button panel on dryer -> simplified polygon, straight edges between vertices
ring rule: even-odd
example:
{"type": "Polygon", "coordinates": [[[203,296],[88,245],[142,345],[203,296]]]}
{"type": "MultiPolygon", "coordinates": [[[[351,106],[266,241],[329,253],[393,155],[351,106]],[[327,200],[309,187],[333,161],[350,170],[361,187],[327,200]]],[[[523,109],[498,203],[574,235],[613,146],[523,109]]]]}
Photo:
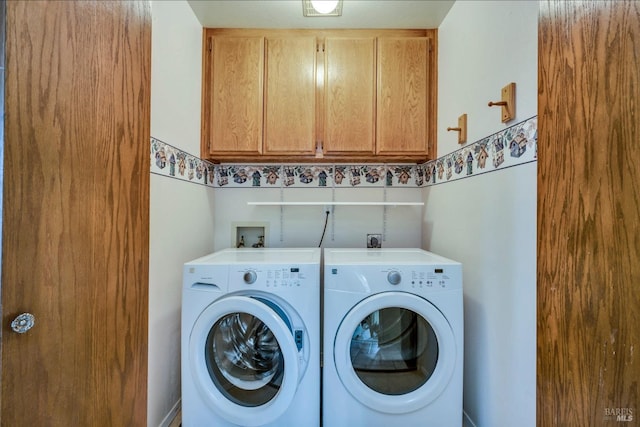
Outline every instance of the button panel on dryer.
{"type": "Polygon", "coordinates": [[[422,288],[443,289],[447,288],[450,278],[445,273],[443,268],[432,268],[434,269],[412,271],[412,280],[411,285],[415,288],[422,288]]]}

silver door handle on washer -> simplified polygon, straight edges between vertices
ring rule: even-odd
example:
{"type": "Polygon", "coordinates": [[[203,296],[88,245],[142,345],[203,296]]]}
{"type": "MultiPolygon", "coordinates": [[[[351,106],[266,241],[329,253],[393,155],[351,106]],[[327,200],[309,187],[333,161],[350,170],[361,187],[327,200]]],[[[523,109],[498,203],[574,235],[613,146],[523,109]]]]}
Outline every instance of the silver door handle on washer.
{"type": "Polygon", "coordinates": [[[15,318],[11,323],[11,327],[14,332],[21,334],[25,333],[31,329],[35,324],[35,316],[30,313],[22,313],[15,318]]]}

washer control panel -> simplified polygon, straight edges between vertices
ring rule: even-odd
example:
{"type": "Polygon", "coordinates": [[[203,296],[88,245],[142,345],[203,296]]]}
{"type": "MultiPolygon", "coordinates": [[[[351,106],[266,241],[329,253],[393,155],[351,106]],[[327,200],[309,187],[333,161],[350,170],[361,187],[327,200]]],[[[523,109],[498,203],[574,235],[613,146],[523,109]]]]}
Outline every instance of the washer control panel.
{"type": "Polygon", "coordinates": [[[236,282],[242,284],[247,287],[268,289],[279,288],[292,288],[304,286],[305,282],[308,281],[310,274],[305,271],[305,269],[297,266],[258,266],[260,267],[242,268],[238,269],[232,276],[239,277],[240,281],[236,282]]]}

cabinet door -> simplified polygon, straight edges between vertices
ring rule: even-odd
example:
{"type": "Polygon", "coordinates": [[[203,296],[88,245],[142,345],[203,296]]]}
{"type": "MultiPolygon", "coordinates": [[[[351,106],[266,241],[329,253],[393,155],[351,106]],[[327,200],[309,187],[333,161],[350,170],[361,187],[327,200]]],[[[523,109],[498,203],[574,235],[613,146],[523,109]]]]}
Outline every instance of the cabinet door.
{"type": "Polygon", "coordinates": [[[258,154],[262,153],[263,101],[264,37],[218,36],[211,36],[210,41],[210,64],[205,64],[205,72],[209,73],[205,88],[203,116],[204,142],[210,155],[258,154]]]}
{"type": "Polygon", "coordinates": [[[375,50],[376,44],[374,36],[364,38],[326,38],[325,43],[325,88],[324,137],[323,145],[325,154],[360,154],[373,155],[375,143],[375,114],[374,110],[375,102],[375,50]]]}
{"type": "Polygon", "coordinates": [[[428,134],[427,130],[429,89],[428,84],[429,37],[394,38],[380,37],[378,41],[378,71],[376,137],[376,152],[383,155],[404,154],[425,155],[427,152],[428,134]]]}
{"type": "Polygon", "coordinates": [[[310,155],[315,153],[315,120],[316,88],[315,84],[316,70],[316,36],[301,36],[297,37],[269,37],[266,41],[266,69],[264,155],[310,155]]]}

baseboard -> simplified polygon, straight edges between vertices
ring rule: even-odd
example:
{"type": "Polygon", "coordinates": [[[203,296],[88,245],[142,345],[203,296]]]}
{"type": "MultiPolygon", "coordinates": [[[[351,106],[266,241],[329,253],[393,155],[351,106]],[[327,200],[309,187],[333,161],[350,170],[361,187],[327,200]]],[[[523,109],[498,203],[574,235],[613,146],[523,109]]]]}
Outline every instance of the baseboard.
{"type": "Polygon", "coordinates": [[[179,399],[160,424],[159,427],[169,427],[173,421],[180,411],[181,407],[181,399],[179,399]]]}
{"type": "Polygon", "coordinates": [[[471,419],[468,414],[464,411],[463,412],[463,427],[477,427],[476,425],[471,419]]]}

